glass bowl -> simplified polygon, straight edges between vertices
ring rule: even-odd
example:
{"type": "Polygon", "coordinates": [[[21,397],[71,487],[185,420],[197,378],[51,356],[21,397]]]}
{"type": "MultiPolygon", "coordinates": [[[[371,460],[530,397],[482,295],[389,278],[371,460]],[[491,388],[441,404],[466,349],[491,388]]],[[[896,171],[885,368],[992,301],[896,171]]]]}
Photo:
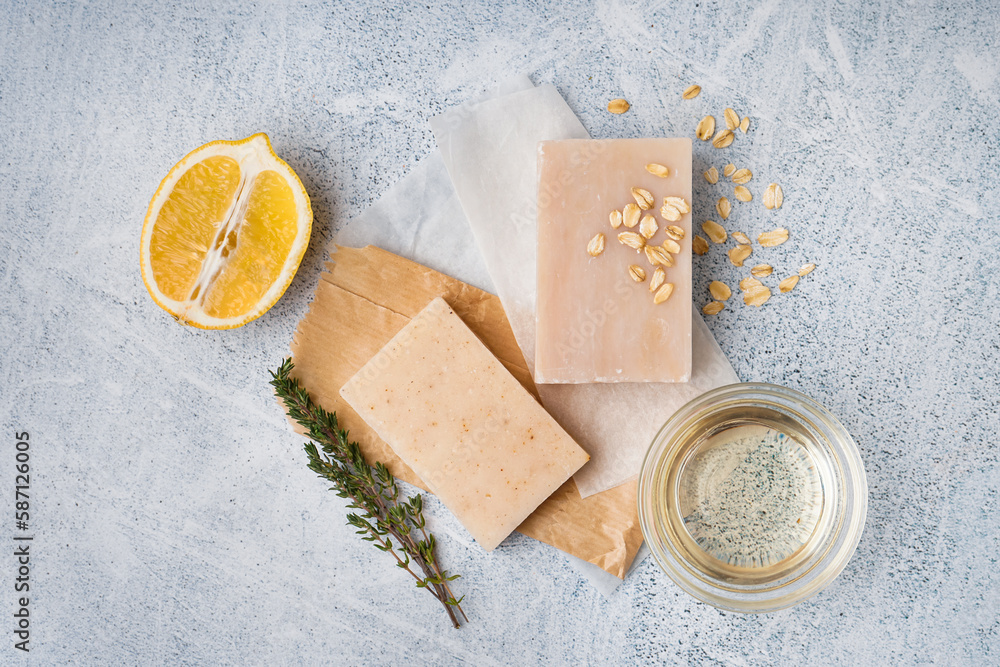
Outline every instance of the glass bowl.
{"type": "Polygon", "coordinates": [[[800,392],[771,384],[745,383],[717,388],[688,403],[672,416],[658,432],[643,461],[638,484],[638,506],[642,532],[657,562],[676,584],[695,598],[725,610],[750,613],[768,612],[790,607],[821,591],[843,570],[856,548],[864,526],[867,509],[867,484],[863,463],[854,440],[831,412],[800,392]]]}

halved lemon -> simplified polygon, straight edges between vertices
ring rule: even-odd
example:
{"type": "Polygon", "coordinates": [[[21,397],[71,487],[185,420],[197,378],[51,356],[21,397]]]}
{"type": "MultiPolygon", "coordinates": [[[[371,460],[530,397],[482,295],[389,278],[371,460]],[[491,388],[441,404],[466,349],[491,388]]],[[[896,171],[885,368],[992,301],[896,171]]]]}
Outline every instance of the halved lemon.
{"type": "Polygon", "coordinates": [[[213,141],[191,152],[169,171],[151,200],[142,230],[140,256],[143,281],[154,301],[182,323],[205,329],[225,329],[239,327],[255,319],[271,308],[291,283],[307,247],[311,232],[312,212],[308,195],[294,171],[273,152],[268,136],[260,133],[239,141],[213,141]]]}

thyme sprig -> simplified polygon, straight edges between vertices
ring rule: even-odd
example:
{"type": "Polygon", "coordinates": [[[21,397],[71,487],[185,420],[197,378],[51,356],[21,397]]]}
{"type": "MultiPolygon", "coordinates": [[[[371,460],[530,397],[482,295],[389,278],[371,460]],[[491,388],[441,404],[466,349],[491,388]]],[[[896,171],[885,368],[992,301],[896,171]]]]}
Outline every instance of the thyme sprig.
{"type": "Polygon", "coordinates": [[[336,413],[329,412],[314,402],[298,380],[289,376],[295,365],[288,357],[276,371],[270,372],[275,393],[284,403],[288,415],[303,427],[311,441],[303,445],[309,460],[308,468],[333,485],[330,490],[336,491],[338,496],[349,500],[348,509],[358,510],[347,515],[348,524],[356,528],[356,533],[380,550],[394,556],[397,566],[407,571],[416,581],[417,587],[426,589],[444,606],[455,628],[461,627],[458,614],[467,622],[467,618],[460,605],[465,596],[456,599],[448,584],[461,575],[451,575],[437,565],[435,536],[427,531],[420,494],[402,500],[394,477],[382,462],[368,463],[356,442],[349,442],[347,429],[340,429],[336,413]]]}

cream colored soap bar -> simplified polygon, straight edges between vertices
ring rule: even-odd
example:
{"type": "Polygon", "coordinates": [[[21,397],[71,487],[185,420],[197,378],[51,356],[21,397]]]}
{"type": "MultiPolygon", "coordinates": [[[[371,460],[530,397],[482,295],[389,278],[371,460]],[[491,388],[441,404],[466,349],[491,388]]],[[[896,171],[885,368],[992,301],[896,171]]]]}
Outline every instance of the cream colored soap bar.
{"type": "Polygon", "coordinates": [[[485,550],[491,551],[590,458],[521,385],[440,297],[435,299],[344,385],[339,393],[456,516],[485,550]]]}
{"type": "Polygon", "coordinates": [[[538,149],[538,218],[536,383],[647,382],[688,382],[691,376],[692,310],[691,238],[692,159],[690,139],[618,139],[614,140],[572,140],[541,142],[538,149]],[[657,280],[655,256],[665,250],[672,266],[663,266],[663,283],[674,285],[668,298],[657,304],[650,284],[657,280]],[[639,222],[631,227],[626,205],[636,205],[633,187],[642,201],[644,191],[652,195],[652,206],[639,212],[639,222]],[[684,202],[677,214],[673,210],[661,211],[665,197],[680,197],[684,202]],[[633,245],[642,244],[661,249],[648,253],[618,241],[622,232],[633,245]],[[681,229],[684,237],[675,242],[666,231],[672,225],[681,229]],[[612,211],[624,212],[624,220],[618,228],[612,226],[612,211]],[[598,234],[604,234],[604,251],[592,257],[601,244],[590,242],[598,234]]]}

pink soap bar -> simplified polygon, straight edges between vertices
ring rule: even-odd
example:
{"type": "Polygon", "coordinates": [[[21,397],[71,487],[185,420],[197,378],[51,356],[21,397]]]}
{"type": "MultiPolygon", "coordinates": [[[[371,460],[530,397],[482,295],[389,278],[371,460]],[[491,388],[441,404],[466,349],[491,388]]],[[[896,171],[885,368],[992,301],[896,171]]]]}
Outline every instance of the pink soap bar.
{"type": "Polygon", "coordinates": [[[683,213],[677,221],[666,220],[661,212],[665,197],[681,197],[690,209],[692,193],[692,164],[691,139],[655,139],[575,140],[540,142],[538,150],[538,189],[537,328],[535,382],[540,383],[646,382],[687,382],[691,376],[692,271],[691,267],[692,213],[683,213]],[[641,211],[640,219],[651,214],[658,230],[646,243],[660,247],[667,240],[666,227],[674,224],[684,231],[671,267],[664,267],[666,282],[674,285],[671,297],[657,305],[649,288],[656,267],[644,252],[620,243],[618,235],[623,232],[640,232],[640,226],[612,228],[609,215],[635,201],[630,191],[635,187],[647,190],[655,199],[650,209],[641,211]],[[588,244],[597,233],[605,234],[605,250],[594,258],[588,252],[588,244]],[[668,177],[659,177],[646,170],[646,164],[661,164],[669,169],[668,177]],[[632,264],[646,272],[645,281],[635,283],[628,270],[632,264]]]}

